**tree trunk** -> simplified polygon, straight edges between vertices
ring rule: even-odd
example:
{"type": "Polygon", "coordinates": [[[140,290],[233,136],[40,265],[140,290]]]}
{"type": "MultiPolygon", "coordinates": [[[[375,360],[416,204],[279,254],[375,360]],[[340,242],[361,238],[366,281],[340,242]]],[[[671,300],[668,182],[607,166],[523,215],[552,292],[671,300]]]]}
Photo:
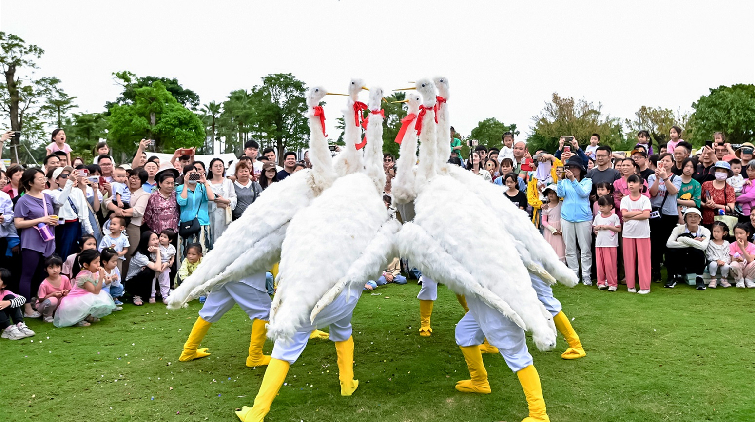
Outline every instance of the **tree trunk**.
{"type": "MultiPolygon", "coordinates": [[[[14,78],[16,69],[16,65],[10,64],[4,73],[6,81],[7,88],[9,92],[10,102],[10,115],[11,129],[15,132],[20,132],[22,128],[20,119],[19,118],[20,100],[16,82],[14,78]]],[[[14,163],[19,163],[18,152],[19,143],[16,137],[12,137],[10,147],[13,152],[11,158],[14,163]]]]}

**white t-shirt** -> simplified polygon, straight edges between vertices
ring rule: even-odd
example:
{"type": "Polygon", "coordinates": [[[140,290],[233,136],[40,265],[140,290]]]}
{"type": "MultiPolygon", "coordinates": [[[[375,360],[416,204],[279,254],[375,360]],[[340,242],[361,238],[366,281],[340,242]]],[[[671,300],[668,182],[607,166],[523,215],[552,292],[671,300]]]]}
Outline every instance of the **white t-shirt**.
{"type": "MultiPolygon", "coordinates": [[[[645,220],[630,220],[624,222],[623,233],[624,238],[650,238],[650,230],[649,219],[645,220]]],[[[620,205],[620,210],[635,211],[652,210],[650,199],[643,195],[640,195],[639,199],[635,201],[631,200],[631,195],[627,195],[622,198],[620,205]]]]}
{"type": "MultiPolygon", "coordinates": [[[[608,230],[599,230],[596,236],[596,240],[595,247],[618,247],[619,233],[608,230]]],[[[608,217],[603,217],[600,212],[594,217],[593,226],[604,225],[613,226],[611,227],[622,226],[619,218],[614,212],[608,217]]]]}
{"type": "Polygon", "coordinates": [[[505,158],[509,158],[513,161],[515,161],[515,158],[513,153],[513,149],[508,147],[504,145],[501,149],[499,153],[498,158],[499,163],[505,158]]]}

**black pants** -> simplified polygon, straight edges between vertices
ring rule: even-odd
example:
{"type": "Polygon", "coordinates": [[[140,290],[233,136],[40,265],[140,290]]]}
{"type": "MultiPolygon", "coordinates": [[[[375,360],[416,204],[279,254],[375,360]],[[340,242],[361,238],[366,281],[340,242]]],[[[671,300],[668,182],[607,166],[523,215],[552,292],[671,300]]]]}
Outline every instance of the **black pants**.
{"type": "Polygon", "coordinates": [[[133,296],[139,296],[145,301],[150,298],[155,276],[155,271],[147,267],[144,267],[133,277],[127,280],[125,284],[126,291],[133,296]]]}
{"type": "MultiPolygon", "coordinates": [[[[667,251],[666,244],[673,230],[676,226],[678,219],[678,215],[662,215],[661,218],[649,219],[651,234],[651,266],[653,274],[659,274],[664,261],[664,255],[667,251]]],[[[665,260],[667,267],[669,264],[669,259],[665,260]]]]}
{"type": "Polygon", "coordinates": [[[28,304],[32,297],[36,296],[40,285],[44,278],[46,273],[44,267],[44,262],[45,258],[42,253],[27,249],[21,249],[21,255],[22,267],[19,285],[19,293],[26,298],[28,304]]]}
{"type": "Polygon", "coordinates": [[[678,275],[685,275],[688,273],[694,273],[699,276],[702,276],[705,270],[706,264],[705,252],[696,248],[688,247],[686,248],[668,248],[666,252],[666,264],[669,276],[678,275]]]}
{"type": "MultiPolygon", "coordinates": [[[[11,325],[11,320],[14,325],[24,321],[22,312],[21,307],[15,308],[8,307],[0,310],[0,331],[4,330],[11,325]]],[[[2,298],[3,301],[10,300],[14,298],[14,296],[9,294],[2,298]]]]}

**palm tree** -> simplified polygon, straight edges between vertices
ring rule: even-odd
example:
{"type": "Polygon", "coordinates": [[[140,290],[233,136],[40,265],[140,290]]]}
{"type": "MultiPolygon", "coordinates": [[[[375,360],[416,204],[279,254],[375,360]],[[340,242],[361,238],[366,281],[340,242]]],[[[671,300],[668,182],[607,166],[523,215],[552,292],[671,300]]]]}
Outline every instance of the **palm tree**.
{"type": "MultiPolygon", "coordinates": [[[[213,101],[202,106],[202,118],[206,125],[208,125],[210,130],[210,135],[209,146],[207,141],[205,142],[204,149],[205,153],[214,153],[214,143],[216,136],[216,121],[219,117],[221,113],[221,105],[213,101]]],[[[223,150],[221,145],[221,151],[223,150]]]]}

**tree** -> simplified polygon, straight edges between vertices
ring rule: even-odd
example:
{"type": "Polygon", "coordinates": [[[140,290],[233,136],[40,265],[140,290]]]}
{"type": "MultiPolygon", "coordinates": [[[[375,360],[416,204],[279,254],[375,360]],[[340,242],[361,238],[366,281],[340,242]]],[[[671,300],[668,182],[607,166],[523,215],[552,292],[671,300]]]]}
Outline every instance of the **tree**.
{"type": "MultiPolygon", "coordinates": [[[[19,71],[25,69],[37,69],[35,59],[39,59],[45,51],[36,45],[27,44],[23,39],[15,35],[0,32],[0,67],[5,77],[5,82],[0,84],[0,110],[8,114],[10,119],[11,130],[21,132],[24,139],[31,140],[29,131],[24,131],[25,116],[31,117],[35,111],[40,100],[49,96],[55,89],[60,80],[53,77],[42,77],[37,79],[23,78],[19,75],[19,71]]],[[[11,143],[14,163],[18,161],[19,157],[18,145],[14,139],[11,143]]]]}
{"type": "Polygon", "coordinates": [[[194,91],[182,87],[179,83],[176,78],[155,77],[155,76],[138,77],[134,73],[127,71],[113,72],[114,80],[125,88],[122,94],[113,102],[107,102],[105,107],[109,110],[115,105],[124,105],[133,104],[137,96],[136,92],[138,88],[150,87],[156,82],[160,82],[164,87],[177,101],[185,107],[196,110],[200,103],[199,97],[194,91]]]}
{"type": "Polygon", "coordinates": [[[132,154],[140,139],[147,138],[156,140],[156,149],[171,152],[179,148],[200,147],[204,144],[205,134],[204,126],[200,118],[190,110],[179,104],[160,82],[156,81],[150,86],[135,89],[135,103],[127,105],[115,105],[111,108],[108,120],[110,127],[108,137],[114,150],[126,154],[132,154]]]}
{"type": "Polygon", "coordinates": [[[520,133],[517,129],[516,124],[506,125],[495,118],[491,117],[479,122],[477,126],[470,132],[470,138],[473,139],[478,140],[479,145],[483,145],[489,148],[494,147],[499,149],[503,146],[502,135],[507,132],[512,132],[516,137],[520,133]]]}
{"type": "Polygon", "coordinates": [[[222,105],[222,112],[218,119],[218,136],[225,140],[223,151],[226,152],[240,153],[243,149],[243,145],[250,137],[250,132],[252,129],[252,120],[254,113],[253,101],[249,92],[245,90],[236,90],[231,92],[227,100],[222,105]],[[235,145],[234,139],[238,140],[238,147],[235,145]]]}
{"type": "Polygon", "coordinates": [[[695,110],[690,120],[694,124],[694,128],[691,139],[697,144],[701,144],[706,140],[712,140],[714,132],[719,131],[723,132],[727,141],[736,144],[755,141],[755,85],[749,84],[737,84],[730,87],[724,86],[710,89],[710,94],[706,96],[701,96],[699,100],[691,105],[695,110]]]}
{"type": "Polygon", "coordinates": [[[65,130],[67,138],[67,142],[71,147],[73,151],[72,156],[81,156],[88,163],[93,156],[93,148],[99,140],[107,137],[108,123],[107,119],[103,113],[88,113],[74,114],[70,117],[65,118],[61,127],[65,130]]]}
{"type": "Polygon", "coordinates": [[[530,151],[541,149],[548,151],[556,151],[560,136],[575,136],[577,140],[585,144],[593,133],[601,135],[601,145],[608,145],[617,150],[629,148],[628,142],[624,138],[621,125],[618,118],[602,115],[600,102],[597,106],[583,99],[577,101],[572,97],[561,97],[555,92],[551,102],[547,103],[539,115],[533,117],[534,125],[532,133],[528,139],[528,147],[530,151]]]}
{"type": "Polygon", "coordinates": [[[407,114],[407,107],[405,103],[400,103],[397,101],[403,101],[406,96],[405,92],[398,91],[387,97],[383,105],[385,117],[383,125],[383,152],[391,154],[397,158],[399,157],[400,145],[394,141],[400,130],[402,124],[401,121],[407,114]]]}
{"type": "Polygon", "coordinates": [[[46,104],[40,107],[40,111],[45,115],[52,118],[53,120],[52,124],[58,128],[62,128],[63,122],[63,117],[72,109],[77,107],[73,101],[76,97],[68,96],[63,90],[56,86],[50,91],[50,95],[46,99],[46,104]]]}
{"type": "Polygon", "coordinates": [[[214,143],[216,139],[216,127],[217,121],[221,113],[221,105],[213,101],[208,104],[203,105],[202,110],[202,118],[207,129],[209,129],[209,145],[205,141],[204,150],[205,153],[214,153],[214,143]]]}
{"type": "Polygon", "coordinates": [[[657,108],[642,106],[635,114],[634,119],[625,119],[625,125],[630,129],[626,139],[636,139],[637,133],[641,130],[647,130],[650,134],[651,140],[659,145],[668,142],[670,129],[675,125],[679,126],[683,129],[682,138],[686,139],[687,134],[689,133],[688,126],[689,116],[685,114],[677,113],[670,109],[664,108],[657,108]]]}

